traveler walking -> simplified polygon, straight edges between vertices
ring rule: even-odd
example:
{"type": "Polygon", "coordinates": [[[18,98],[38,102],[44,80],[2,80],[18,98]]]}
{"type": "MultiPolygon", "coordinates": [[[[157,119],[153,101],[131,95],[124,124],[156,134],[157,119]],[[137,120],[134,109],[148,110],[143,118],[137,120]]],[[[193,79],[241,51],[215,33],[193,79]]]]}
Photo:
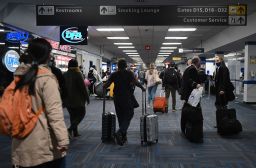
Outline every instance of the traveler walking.
{"type": "Polygon", "coordinates": [[[44,39],[38,38],[31,41],[30,40],[26,54],[30,61],[26,64],[22,63],[17,69],[14,74],[14,76],[19,76],[20,79],[16,86],[16,90],[22,89],[27,86],[29,86],[29,93],[32,98],[32,110],[35,112],[43,107],[43,112],[41,113],[37,122],[31,133],[26,137],[22,139],[12,138],[12,164],[16,167],[50,168],[60,168],[65,167],[65,157],[69,142],[67,129],[65,125],[61,100],[58,88],[58,82],[47,65],[50,58],[50,53],[52,49],[51,44],[44,39]],[[36,75],[40,69],[48,73],[44,75],[36,75]]]}
{"type": "Polygon", "coordinates": [[[157,88],[158,84],[162,83],[161,82],[161,79],[159,77],[158,72],[155,68],[154,64],[150,64],[149,70],[147,70],[145,77],[146,83],[147,81],[148,95],[148,108],[151,108],[153,103],[154,97],[155,99],[155,95],[157,88]]]}
{"type": "Polygon", "coordinates": [[[200,82],[198,71],[200,67],[200,58],[196,56],[194,56],[191,61],[192,64],[189,67],[188,66],[184,72],[182,79],[181,88],[181,100],[185,100],[185,102],[182,109],[181,120],[181,129],[182,131],[190,141],[195,142],[203,142],[203,120],[202,111],[200,106],[200,102],[196,107],[194,107],[187,103],[190,95],[194,89],[201,87],[200,82]]]}
{"type": "Polygon", "coordinates": [[[164,72],[163,77],[163,81],[165,88],[165,93],[167,104],[168,105],[170,93],[171,93],[172,99],[172,112],[175,112],[176,110],[176,92],[180,86],[180,79],[179,75],[176,70],[175,67],[175,63],[173,62],[169,64],[168,63],[168,67],[164,72]]]}
{"type": "Polygon", "coordinates": [[[145,88],[135,79],[133,72],[126,70],[127,66],[127,64],[125,60],[119,60],[118,63],[118,71],[112,73],[107,81],[104,86],[105,89],[109,87],[113,81],[115,86],[114,89],[114,103],[117,116],[119,125],[119,129],[116,133],[115,137],[117,144],[122,145],[127,142],[127,130],[130,124],[131,119],[133,118],[134,112],[134,108],[136,105],[136,100],[133,94],[134,89],[134,85],[140,87],[145,92],[145,88]]]}
{"type": "Polygon", "coordinates": [[[70,126],[68,129],[70,137],[71,136],[77,137],[81,135],[78,132],[78,126],[79,124],[83,119],[85,115],[86,111],[85,107],[85,103],[89,104],[90,102],[86,87],[80,70],[79,71],[78,63],[75,59],[71,59],[68,64],[68,70],[65,74],[64,72],[64,77],[66,85],[66,96],[64,100],[64,103],[70,115],[70,126]]]}

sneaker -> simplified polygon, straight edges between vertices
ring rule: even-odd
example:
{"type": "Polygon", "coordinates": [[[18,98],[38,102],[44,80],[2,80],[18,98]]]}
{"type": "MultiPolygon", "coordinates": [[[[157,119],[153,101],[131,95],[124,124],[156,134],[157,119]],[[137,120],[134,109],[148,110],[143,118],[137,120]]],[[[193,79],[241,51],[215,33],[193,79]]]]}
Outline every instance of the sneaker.
{"type": "Polygon", "coordinates": [[[172,112],[175,112],[176,110],[177,109],[172,109],[172,112]]]}
{"type": "Polygon", "coordinates": [[[151,108],[150,103],[149,105],[148,103],[147,108],[151,108]]]}

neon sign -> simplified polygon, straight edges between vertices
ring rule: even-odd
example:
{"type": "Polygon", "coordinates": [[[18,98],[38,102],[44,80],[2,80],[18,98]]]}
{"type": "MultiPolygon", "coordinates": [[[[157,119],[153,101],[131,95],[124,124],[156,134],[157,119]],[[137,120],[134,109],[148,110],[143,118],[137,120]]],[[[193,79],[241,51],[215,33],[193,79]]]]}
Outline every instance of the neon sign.
{"type": "Polygon", "coordinates": [[[87,27],[83,26],[75,27],[71,27],[61,26],[60,29],[61,34],[60,35],[60,44],[63,45],[67,44],[78,45],[86,45],[87,43],[87,27]]]}
{"type": "Polygon", "coordinates": [[[27,39],[28,41],[29,34],[28,32],[9,32],[8,34],[7,32],[6,39],[7,41],[11,43],[21,43],[19,42],[24,43],[27,39]]]}
{"type": "Polygon", "coordinates": [[[5,56],[3,58],[3,62],[6,67],[9,71],[14,72],[19,65],[20,64],[19,61],[20,56],[19,55],[15,50],[8,50],[10,51],[6,52],[5,56]]]}

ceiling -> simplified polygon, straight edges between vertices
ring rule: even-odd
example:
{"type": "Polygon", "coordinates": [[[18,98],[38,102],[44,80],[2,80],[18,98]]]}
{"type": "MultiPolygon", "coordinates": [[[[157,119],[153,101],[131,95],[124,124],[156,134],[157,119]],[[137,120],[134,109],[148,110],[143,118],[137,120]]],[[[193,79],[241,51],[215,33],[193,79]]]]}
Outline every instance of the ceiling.
{"type": "MultiPolygon", "coordinates": [[[[92,44],[96,46],[100,46],[104,48],[104,50],[109,52],[118,57],[128,58],[128,56],[116,45],[113,43],[122,42],[126,42],[133,43],[133,45],[138,52],[140,56],[144,63],[148,63],[155,62],[156,59],[163,42],[180,42],[183,44],[176,47],[191,48],[200,47],[206,40],[227,28],[227,26],[196,26],[197,30],[193,32],[168,32],[168,29],[173,26],[121,26],[114,26],[124,28],[124,32],[100,32],[95,29],[99,28],[103,28],[98,26],[89,26],[88,33],[89,36],[88,43],[92,44]],[[189,38],[185,40],[165,40],[165,36],[185,36],[189,38]],[[110,40],[105,37],[109,36],[125,36],[131,38],[128,40],[110,40]],[[145,50],[145,45],[150,45],[150,50],[145,50]]],[[[223,2],[223,0],[196,0],[192,2],[189,0],[172,0],[174,1],[166,0],[161,0],[157,1],[153,0],[145,0],[144,3],[140,3],[140,5],[148,4],[153,5],[207,5],[230,4],[236,4],[240,1],[234,0],[230,0],[223,2]]],[[[25,22],[20,24],[20,27],[35,26],[35,15],[34,6],[30,8],[25,8],[31,10],[24,10],[24,8],[20,8],[20,11],[14,15],[17,16],[18,13],[31,22],[25,22]]],[[[34,32],[35,33],[41,34],[45,37],[57,40],[59,32],[59,27],[55,26],[48,26],[46,27],[42,26],[37,29],[42,33],[34,32]]],[[[248,4],[248,14],[256,11],[256,0],[244,0],[243,3],[248,4]]],[[[85,1],[79,0],[75,0],[71,3],[78,4],[102,4],[101,0],[91,0],[85,1]]],[[[70,0],[66,0],[60,1],[55,0],[51,1],[43,1],[48,4],[70,4],[70,0]]],[[[9,2],[16,3],[16,5],[22,4],[16,0],[8,0],[1,3],[0,10],[5,8],[3,7],[9,2]]],[[[43,2],[39,0],[28,0],[25,3],[30,5],[35,4],[39,4],[43,2]]],[[[121,4],[138,4],[137,1],[130,1],[120,0],[118,3],[121,4]]],[[[11,19],[14,23],[19,22],[19,18],[21,17],[12,17],[11,19]]],[[[105,4],[117,3],[115,0],[110,0],[105,4]]],[[[103,26],[106,27],[113,27],[111,26],[103,26]]],[[[15,10],[19,10],[16,7],[15,10]]],[[[226,46],[229,48],[231,46],[226,46]]],[[[233,47],[234,49],[237,47],[233,47]]],[[[165,58],[161,59],[164,60],[165,58]]]]}
{"type": "MultiPolygon", "coordinates": [[[[168,32],[168,29],[174,27],[166,26],[119,26],[118,28],[124,28],[125,31],[121,32],[100,32],[95,29],[99,28],[103,28],[102,27],[93,26],[89,28],[89,33],[88,31],[89,38],[88,42],[98,46],[103,45],[105,50],[110,52],[114,55],[118,57],[122,57],[126,58],[128,56],[122,51],[125,49],[121,49],[113,43],[119,43],[123,42],[123,43],[127,42],[132,43],[135,48],[131,50],[137,50],[142,60],[146,63],[150,63],[155,62],[160,49],[160,47],[168,47],[162,45],[162,43],[171,42],[179,42],[183,45],[171,45],[172,47],[193,48],[200,46],[201,42],[207,39],[226,28],[226,26],[210,27],[197,27],[196,26],[197,30],[193,32],[168,32]],[[185,40],[166,40],[165,37],[167,36],[177,37],[184,36],[189,38],[185,40]],[[106,39],[110,36],[119,37],[128,37],[131,39],[125,40],[118,40],[106,39]],[[150,45],[150,50],[145,50],[146,45],[150,45]]],[[[105,27],[104,28],[112,28],[111,26],[105,27]]]]}

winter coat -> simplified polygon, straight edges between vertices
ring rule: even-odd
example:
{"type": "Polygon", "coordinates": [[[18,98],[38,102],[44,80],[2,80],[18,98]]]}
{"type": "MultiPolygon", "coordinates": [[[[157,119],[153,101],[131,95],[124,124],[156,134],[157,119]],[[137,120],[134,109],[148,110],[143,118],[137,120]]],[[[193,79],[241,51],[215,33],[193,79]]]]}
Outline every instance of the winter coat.
{"type": "Polygon", "coordinates": [[[181,100],[189,101],[188,100],[188,99],[190,95],[194,88],[195,89],[198,83],[199,85],[200,83],[200,81],[198,71],[194,65],[190,65],[190,66],[185,69],[187,70],[185,70],[182,78],[181,89],[181,100]]]}
{"type": "Polygon", "coordinates": [[[65,81],[66,91],[65,90],[66,95],[64,99],[64,103],[66,107],[73,108],[81,107],[85,107],[85,103],[88,102],[89,104],[89,96],[83,79],[82,74],[79,69],[80,68],[69,68],[69,69],[65,74],[64,72],[64,77],[65,81]]]}
{"type": "MultiPolygon", "coordinates": [[[[29,167],[34,166],[51,161],[65,157],[66,153],[62,153],[56,148],[59,146],[68,146],[69,142],[68,134],[64,119],[62,103],[58,87],[58,82],[54,75],[49,71],[50,75],[45,76],[37,77],[35,84],[35,89],[36,91],[34,96],[32,96],[32,107],[33,111],[36,111],[44,105],[45,109],[43,113],[40,115],[36,125],[32,132],[24,139],[12,139],[12,161],[13,165],[18,165],[24,167],[29,167]]],[[[14,74],[17,75],[23,75],[29,67],[28,65],[21,64],[17,69],[14,74]]],[[[42,68],[41,64],[38,68],[42,68]]]]}

